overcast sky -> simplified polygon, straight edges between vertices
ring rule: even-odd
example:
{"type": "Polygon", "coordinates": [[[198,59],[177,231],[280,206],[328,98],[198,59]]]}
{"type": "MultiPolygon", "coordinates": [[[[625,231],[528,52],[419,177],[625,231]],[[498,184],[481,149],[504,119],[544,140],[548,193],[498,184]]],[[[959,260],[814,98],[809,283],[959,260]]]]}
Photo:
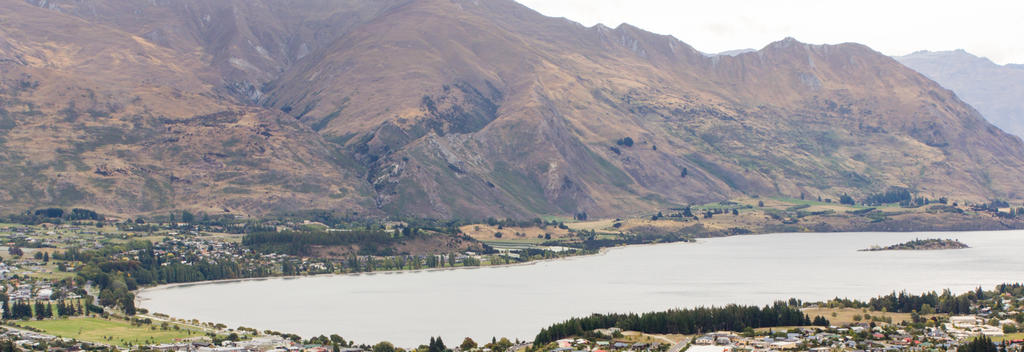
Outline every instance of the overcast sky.
{"type": "Polygon", "coordinates": [[[999,64],[1024,63],[1024,0],[964,0],[956,2],[941,0],[707,0],[516,0],[548,16],[563,17],[590,26],[601,23],[613,28],[625,22],[655,33],[672,35],[704,52],[711,53],[748,48],[759,49],[771,42],[790,36],[807,43],[826,44],[858,41],[888,55],[902,55],[923,49],[932,51],[962,49],[979,56],[987,57],[999,64]]]}

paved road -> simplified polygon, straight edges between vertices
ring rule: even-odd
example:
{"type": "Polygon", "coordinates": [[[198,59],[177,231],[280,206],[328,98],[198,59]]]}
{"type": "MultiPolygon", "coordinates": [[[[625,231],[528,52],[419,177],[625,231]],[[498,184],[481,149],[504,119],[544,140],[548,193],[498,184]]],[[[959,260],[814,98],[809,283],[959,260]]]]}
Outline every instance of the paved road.
{"type": "Polygon", "coordinates": [[[689,344],[690,340],[688,339],[684,339],[684,340],[672,346],[668,351],[669,352],[679,352],[689,344]]]}

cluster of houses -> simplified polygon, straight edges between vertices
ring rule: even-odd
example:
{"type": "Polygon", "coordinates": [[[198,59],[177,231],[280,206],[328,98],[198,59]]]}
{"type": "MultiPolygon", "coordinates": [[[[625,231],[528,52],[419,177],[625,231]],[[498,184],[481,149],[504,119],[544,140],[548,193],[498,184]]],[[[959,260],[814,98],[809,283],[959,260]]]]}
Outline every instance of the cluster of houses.
{"type": "MultiPolygon", "coordinates": [[[[241,341],[225,341],[220,345],[214,345],[208,337],[204,336],[186,339],[180,342],[145,346],[145,350],[164,352],[334,352],[333,346],[300,344],[276,335],[267,335],[254,337],[250,339],[241,341]]],[[[25,330],[5,328],[0,328],[0,341],[12,341],[16,347],[28,350],[39,350],[45,347],[51,352],[64,352],[91,351],[111,346],[77,341],[25,330]]],[[[369,352],[360,348],[342,347],[339,352],[369,352]]]]}
{"type": "Polygon", "coordinates": [[[77,299],[82,297],[67,287],[59,285],[55,286],[54,282],[44,279],[21,278],[16,280],[5,280],[0,285],[7,295],[9,300],[14,301],[48,301],[55,298],[60,299],[77,299]]]}
{"type": "MultiPolygon", "coordinates": [[[[153,351],[171,352],[250,352],[257,351],[261,352],[274,351],[286,352],[284,351],[297,352],[311,351],[322,352],[316,348],[323,348],[323,346],[315,345],[307,346],[295,343],[280,336],[274,335],[269,335],[265,336],[258,336],[248,340],[240,341],[225,341],[220,346],[214,345],[207,338],[203,337],[192,339],[188,341],[176,343],[153,345],[147,347],[153,351]]],[[[348,352],[359,352],[357,351],[345,351],[348,352]]]]}
{"type": "Polygon", "coordinates": [[[622,341],[596,340],[592,341],[587,339],[579,338],[569,338],[555,341],[558,347],[552,350],[552,352],[599,352],[622,351],[665,351],[669,346],[668,344],[658,343],[628,342],[622,341]]]}
{"type": "Polygon", "coordinates": [[[1004,336],[1004,330],[1003,326],[1008,325],[1016,325],[1015,321],[1007,319],[998,321],[998,326],[994,325],[988,325],[981,317],[973,315],[966,315],[962,316],[954,316],[949,318],[949,322],[944,324],[945,331],[957,339],[964,339],[975,336],[981,335],[990,336],[1004,336]]]}
{"type": "Polygon", "coordinates": [[[33,247],[41,247],[76,246],[80,248],[100,248],[102,245],[101,240],[110,234],[100,232],[72,225],[54,225],[50,224],[44,228],[36,228],[24,226],[16,226],[0,228],[0,234],[3,234],[7,242],[16,242],[29,244],[33,247]]]}
{"type": "MultiPolygon", "coordinates": [[[[828,352],[840,350],[855,352],[893,352],[897,351],[926,352],[951,351],[968,339],[984,334],[990,336],[1003,336],[1003,329],[983,324],[980,318],[972,315],[953,317],[943,327],[927,327],[922,330],[910,332],[903,328],[872,326],[865,324],[857,324],[847,327],[823,329],[811,329],[807,328],[772,334],[768,336],[742,336],[732,332],[720,332],[705,334],[694,339],[693,344],[697,346],[717,346],[712,349],[698,348],[698,352],[722,351],[733,352],[747,351],[754,352],[801,351],[820,352],[828,352]]],[[[997,342],[1005,345],[1008,351],[1020,351],[1024,341],[1009,340],[997,342]]]]}

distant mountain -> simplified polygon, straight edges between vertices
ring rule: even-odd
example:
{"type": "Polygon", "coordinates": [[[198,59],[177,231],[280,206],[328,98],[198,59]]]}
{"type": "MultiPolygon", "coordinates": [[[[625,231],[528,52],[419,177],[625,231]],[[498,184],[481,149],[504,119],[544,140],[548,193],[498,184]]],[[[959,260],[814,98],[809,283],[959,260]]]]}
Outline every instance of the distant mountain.
{"type": "Polygon", "coordinates": [[[713,54],[713,55],[717,55],[736,56],[742,54],[753,52],[754,52],[758,51],[754,49],[734,49],[736,50],[732,50],[721,52],[717,54],[713,54]]]}
{"type": "Polygon", "coordinates": [[[148,2],[124,0],[31,0],[0,3],[0,143],[0,205],[5,212],[40,206],[82,206],[116,214],[157,213],[173,209],[259,214],[317,209],[375,215],[407,215],[448,218],[531,217],[546,214],[612,216],[749,195],[861,196],[895,187],[957,199],[1024,198],[1024,144],[993,126],[946,89],[888,57],[859,44],[810,45],[788,38],[754,52],[707,56],[673,37],[656,35],[628,25],[587,27],[562,19],[548,18],[510,0],[175,0],[148,2]]]}
{"type": "Polygon", "coordinates": [[[966,102],[977,108],[979,112],[995,125],[1008,132],[1024,138],[1024,65],[998,65],[987,59],[973,55],[963,50],[934,52],[922,51],[895,58],[900,62],[932,79],[955,92],[966,102]]]}

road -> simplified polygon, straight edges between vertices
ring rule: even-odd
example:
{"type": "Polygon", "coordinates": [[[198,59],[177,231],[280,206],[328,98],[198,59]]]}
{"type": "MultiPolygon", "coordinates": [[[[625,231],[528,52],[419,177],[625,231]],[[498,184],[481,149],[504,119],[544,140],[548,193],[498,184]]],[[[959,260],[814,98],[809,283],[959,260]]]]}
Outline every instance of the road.
{"type": "Polygon", "coordinates": [[[690,340],[686,339],[685,339],[677,343],[671,347],[668,351],[669,352],[679,352],[689,345],[690,340]]]}

